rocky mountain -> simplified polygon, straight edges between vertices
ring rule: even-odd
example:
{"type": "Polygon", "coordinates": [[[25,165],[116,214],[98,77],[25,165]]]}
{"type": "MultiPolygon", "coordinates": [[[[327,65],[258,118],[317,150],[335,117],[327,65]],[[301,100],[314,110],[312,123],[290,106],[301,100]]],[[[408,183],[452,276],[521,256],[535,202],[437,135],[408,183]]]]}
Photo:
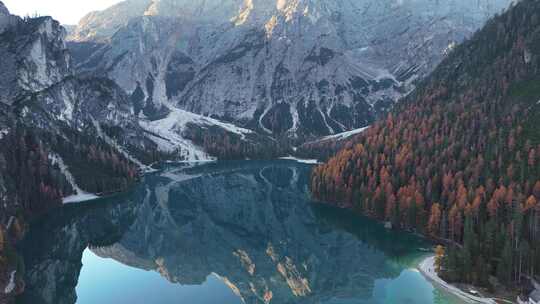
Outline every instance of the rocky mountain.
{"type": "Polygon", "coordinates": [[[166,115],[168,107],[173,106],[188,111],[221,119],[275,136],[302,138],[333,134],[366,126],[413,88],[416,81],[429,73],[454,46],[468,37],[491,16],[507,7],[511,0],[445,1],[421,0],[354,0],[332,1],[310,0],[223,0],[201,1],[169,0],[127,0],[101,12],[94,12],[84,17],[69,38],[79,70],[106,74],[128,93],[139,98],[142,115],[149,118],[166,115]]]}
{"type": "Polygon", "coordinates": [[[0,3],[0,33],[1,33],[7,28],[18,21],[18,17],[11,15],[9,11],[5,5],[1,2],[0,3]]]}
{"type": "Polygon", "coordinates": [[[2,32],[2,42],[0,50],[4,69],[0,77],[0,85],[2,89],[0,96],[0,102],[11,105],[22,95],[26,92],[36,92],[44,89],[62,80],[71,74],[71,60],[65,45],[64,38],[66,33],[59,23],[48,17],[24,20],[8,14],[0,16],[0,20],[6,24],[2,32]]]}
{"type": "MultiPolygon", "coordinates": [[[[113,127],[121,127],[124,141],[136,150],[151,154],[156,148],[154,143],[145,139],[134,115],[128,98],[122,89],[112,81],[98,77],[77,75],[73,68],[71,56],[65,42],[66,31],[58,22],[49,17],[31,18],[22,19],[8,14],[2,16],[3,23],[8,24],[0,35],[0,54],[3,59],[3,70],[0,77],[0,102],[5,110],[2,114],[5,122],[4,135],[13,132],[16,128],[29,129],[36,133],[41,133],[40,140],[47,143],[47,136],[51,137],[58,136],[75,146],[74,137],[90,137],[99,138],[105,145],[116,146],[101,128],[108,130],[113,127]]],[[[125,157],[130,158],[125,151],[116,151],[125,157]]],[[[51,152],[61,155],[63,151],[56,151],[51,152]]],[[[113,150],[120,150],[113,146],[113,150]]]]}
{"type": "MultiPolygon", "coordinates": [[[[74,69],[71,52],[67,48],[65,40],[66,30],[50,17],[28,18],[23,19],[11,15],[2,3],[0,17],[2,28],[0,46],[0,55],[3,59],[3,70],[0,76],[0,102],[5,110],[3,132],[8,133],[15,126],[24,126],[46,134],[40,137],[60,137],[76,146],[77,137],[87,137],[97,139],[101,145],[107,146],[132,163],[143,169],[152,162],[170,158],[182,160],[204,160],[218,158],[270,157],[277,154],[276,142],[267,137],[215,120],[173,109],[167,111],[175,115],[173,120],[140,120],[137,114],[140,110],[137,92],[130,96],[115,82],[100,75],[80,73],[74,69]],[[215,137],[213,144],[221,146],[218,150],[207,141],[215,137]]],[[[52,151],[62,157],[62,151],[52,151]]],[[[71,167],[75,164],[66,164],[71,167]]]]}

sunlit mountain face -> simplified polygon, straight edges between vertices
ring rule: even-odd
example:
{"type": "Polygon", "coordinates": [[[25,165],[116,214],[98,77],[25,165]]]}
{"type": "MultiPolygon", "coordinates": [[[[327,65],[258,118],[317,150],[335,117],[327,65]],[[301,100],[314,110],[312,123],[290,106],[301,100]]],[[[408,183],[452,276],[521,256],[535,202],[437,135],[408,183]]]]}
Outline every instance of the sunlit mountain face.
{"type": "MultiPolygon", "coordinates": [[[[397,297],[415,297],[399,283],[412,280],[418,284],[417,303],[427,303],[440,294],[420,274],[407,270],[422,253],[418,249],[430,246],[415,236],[385,230],[381,225],[334,209],[312,204],[307,189],[309,166],[282,162],[218,163],[192,167],[171,167],[158,174],[146,177],[142,185],[129,194],[88,206],[74,206],[34,226],[24,246],[27,275],[26,293],[21,296],[22,303],[75,303],[78,295],[80,303],[89,303],[88,294],[93,294],[91,299],[108,302],[111,298],[101,298],[114,284],[116,293],[137,294],[136,290],[145,294],[153,294],[138,283],[149,271],[159,275],[162,281],[173,283],[163,287],[163,297],[169,294],[171,290],[198,286],[204,290],[222,292],[234,303],[331,303],[335,300],[371,303],[392,294],[397,297]],[[141,269],[122,281],[104,278],[115,278],[125,271],[131,273],[132,269],[141,269]],[[103,279],[93,269],[107,269],[103,279]],[[111,260],[117,265],[104,268],[101,264],[111,260]]],[[[203,296],[184,291],[183,297],[191,303],[206,303],[203,296]]],[[[160,298],[159,303],[169,303],[166,298],[160,298]]]]}
{"type": "Polygon", "coordinates": [[[420,0],[410,1],[347,0],[341,1],[303,0],[228,0],[196,1],[172,0],[155,1],[145,0],[128,0],[103,11],[88,14],[71,33],[68,39],[79,69],[104,74],[113,79],[128,93],[138,97],[144,114],[150,117],[158,113],[165,115],[170,104],[189,111],[222,119],[270,134],[299,139],[331,134],[366,126],[387,110],[400,98],[412,90],[416,81],[426,76],[455,45],[471,35],[491,16],[508,6],[511,0],[447,1],[420,0]]]}

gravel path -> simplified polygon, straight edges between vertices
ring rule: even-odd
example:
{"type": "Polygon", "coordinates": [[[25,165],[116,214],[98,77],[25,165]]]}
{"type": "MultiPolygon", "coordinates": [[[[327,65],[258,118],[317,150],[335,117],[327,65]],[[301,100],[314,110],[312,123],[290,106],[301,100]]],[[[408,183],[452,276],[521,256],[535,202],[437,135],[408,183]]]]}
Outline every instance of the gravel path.
{"type": "Polygon", "coordinates": [[[490,298],[484,298],[473,295],[465,292],[441,279],[435,271],[435,256],[430,256],[423,260],[418,266],[418,268],[423,275],[428,279],[441,287],[445,290],[455,295],[468,303],[496,304],[498,303],[494,299],[490,298]]]}

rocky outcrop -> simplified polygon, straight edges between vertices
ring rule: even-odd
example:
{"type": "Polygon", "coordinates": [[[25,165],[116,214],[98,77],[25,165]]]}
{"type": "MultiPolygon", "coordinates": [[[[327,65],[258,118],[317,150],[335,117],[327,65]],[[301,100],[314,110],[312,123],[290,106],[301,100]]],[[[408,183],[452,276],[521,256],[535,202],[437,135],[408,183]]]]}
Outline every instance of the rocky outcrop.
{"type": "Polygon", "coordinates": [[[11,15],[9,11],[2,1],[0,1],[0,34],[4,32],[5,29],[10,27],[15,24],[19,21],[19,18],[13,15],[11,15]]]}
{"type": "Polygon", "coordinates": [[[70,40],[84,41],[89,39],[96,40],[102,40],[110,37],[122,26],[129,22],[130,19],[139,16],[143,15],[147,8],[152,2],[152,0],[135,0],[131,1],[123,1],[109,8],[106,15],[98,11],[87,14],[72,31],[70,35],[70,40]]]}
{"type": "Polygon", "coordinates": [[[113,81],[97,77],[88,77],[76,74],[72,66],[72,59],[65,42],[66,31],[58,22],[49,17],[35,18],[17,19],[18,21],[5,29],[0,40],[0,55],[3,59],[3,69],[0,75],[0,101],[5,107],[4,118],[11,121],[12,126],[18,122],[54,136],[59,135],[67,139],[70,136],[65,136],[67,126],[70,132],[75,131],[81,135],[102,136],[101,127],[119,127],[124,138],[134,140],[126,140],[131,146],[143,151],[153,152],[158,145],[150,141],[145,142],[142,129],[138,125],[130,100],[126,95],[113,81]]]}
{"type": "Polygon", "coordinates": [[[506,7],[511,0],[483,1],[389,1],[358,0],[336,1],[306,0],[216,0],[199,2],[179,0],[144,1],[130,0],[103,11],[89,14],[70,37],[76,50],[78,43],[102,43],[92,53],[77,57],[79,69],[105,73],[129,93],[140,95],[149,116],[168,103],[187,111],[219,118],[273,135],[300,138],[332,134],[366,126],[414,87],[414,82],[429,73],[452,48],[479,28],[488,17],[506,7]]]}
{"type": "Polygon", "coordinates": [[[0,93],[0,102],[10,105],[26,93],[37,92],[61,81],[71,74],[71,60],[64,41],[65,31],[58,22],[49,17],[23,20],[19,19],[4,29],[0,43],[0,55],[2,59],[3,69],[0,75],[0,85],[3,89],[0,93]]]}
{"type": "MultiPolygon", "coordinates": [[[[3,70],[0,74],[0,87],[4,88],[0,93],[0,101],[6,105],[6,112],[12,112],[11,120],[23,122],[53,136],[59,136],[67,139],[66,132],[77,135],[98,138],[145,171],[147,165],[158,160],[169,159],[191,160],[213,159],[214,155],[206,152],[204,148],[195,145],[192,141],[203,142],[202,136],[183,139],[182,128],[164,129],[155,130],[156,120],[162,119],[175,112],[164,106],[160,106],[152,100],[160,100],[160,87],[152,88],[152,82],[145,82],[145,91],[155,91],[155,98],[145,98],[143,90],[135,90],[132,94],[128,94],[113,81],[106,78],[107,73],[97,74],[83,74],[73,69],[71,52],[67,49],[65,39],[66,31],[59,23],[49,17],[20,19],[11,15],[3,8],[1,21],[14,18],[18,21],[5,27],[0,44],[0,55],[3,59],[3,70]]],[[[189,121],[193,126],[204,127],[213,126],[218,133],[227,136],[234,136],[234,126],[229,127],[215,120],[204,119],[196,115],[191,115],[189,121]]],[[[272,141],[262,137],[249,139],[242,137],[238,140],[242,146],[257,147],[272,141]]],[[[246,154],[231,153],[237,158],[255,157],[251,147],[246,154]]],[[[79,50],[74,50],[76,59],[80,56],[79,50]]],[[[179,118],[174,115],[166,122],[179,118]]],[[[163,127],[158,120],[157,127],[163,127]]],[[[270,157],[278,155],[274,152],[270,157]]]]}

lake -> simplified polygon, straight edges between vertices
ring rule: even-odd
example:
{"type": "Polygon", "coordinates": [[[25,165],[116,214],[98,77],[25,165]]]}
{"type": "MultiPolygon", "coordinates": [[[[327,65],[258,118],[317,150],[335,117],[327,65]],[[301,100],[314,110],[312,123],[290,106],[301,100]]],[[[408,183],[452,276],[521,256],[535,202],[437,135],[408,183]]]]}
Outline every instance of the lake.
{"type": "Polygon", "coordinates": [[[87,203],[67,205],[33,224],[27,237],[20,247],[24,257],[26,290],[16,303],[86,304],[129,303],[153,304],[186,303],[192,304],[281,303],[302,303],[347,304],[351,303],[426,304],[434,303],[447,304],[462,303],[457,299],[434,287],[415,268],[431,244],[413,234],[386,230],[381,223],[353,215],[349,212],[314,203],[309,194],[309,178],[311,166],[284,160],[263,162],[250,161],[168,165],[158,173],[147,175],[137,187],[128,193],[87,203]]]}

